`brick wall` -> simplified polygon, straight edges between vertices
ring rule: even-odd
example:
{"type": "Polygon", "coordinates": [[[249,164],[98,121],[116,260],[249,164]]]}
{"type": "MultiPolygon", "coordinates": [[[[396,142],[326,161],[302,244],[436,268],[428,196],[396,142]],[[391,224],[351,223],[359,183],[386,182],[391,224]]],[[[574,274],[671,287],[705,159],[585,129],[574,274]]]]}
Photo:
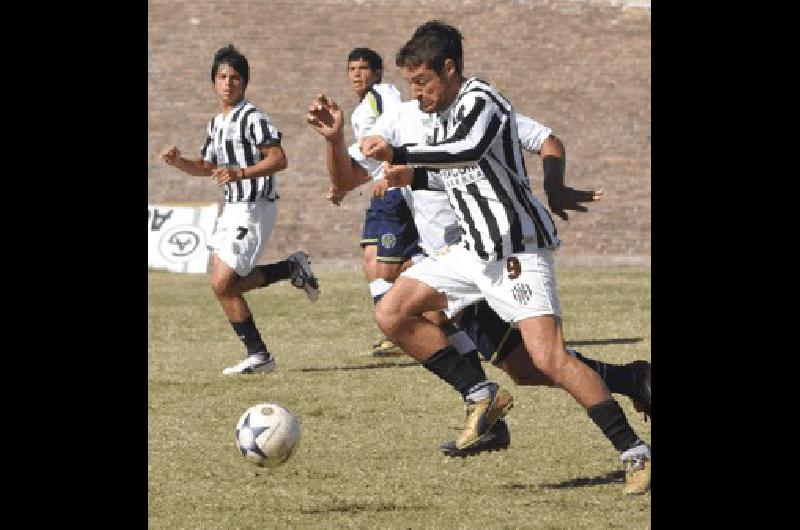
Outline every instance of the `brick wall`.
{"type": "MultiPolygon", "coordinates": [[[[207,122],[218,110],[210,79],[210,65],[215,50],[231,42],[248,57],[252,73],[246,97],[267,112],[282,132],[290,167],[279,174],[280,216],[263,261],[272,261],[302,247],[317,261],[358,263],[360,254],[357,244],[370,189],[348,196],[341,208],[334,207],[323,198],[328,186],[323,141],[304,122],[305,109],[315,95],[323,91],[337,99],[348,117],[357,102],[346,83],[346,55],[354,46],[370,46],[384,57],[384,80],[396,84],[406,99],[409,91],[394,65],[394,54],[420,23],[435,17],[457,26],[465,37],[465,75],[476,75],[497,85],[519,111],[551,127],[567,148],[567,182],[578,188],[604,187],[606,197],[586,214],[574,214],[569,224],[557,220],[562,241],[561,259],[607,263],[650,262],[650,2],[523,0],[292,0],[217,2],[202,0],[149,0],[148,201],[220,201],[221,192],[210,179],[191,177],[163,164],[157,155],[162,146],[175,142],[188,157],[198,154],[207,122]]],[[[539,157],[525,155],[535,192],[543,198],[539,157]]]]}

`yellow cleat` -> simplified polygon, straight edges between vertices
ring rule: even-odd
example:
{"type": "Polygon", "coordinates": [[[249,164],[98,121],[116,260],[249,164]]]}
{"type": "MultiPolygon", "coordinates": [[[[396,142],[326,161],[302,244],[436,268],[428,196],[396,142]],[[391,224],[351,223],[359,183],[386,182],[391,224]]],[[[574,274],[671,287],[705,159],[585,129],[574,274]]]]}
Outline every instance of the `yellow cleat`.
{"type": "Polygon", "coordinates": [[[482,441],[496,422],[503,417],[513,406],[513,398],[509,392],[504,389],[500,389],[497,384],[493,384],[489,398],[475,402],[467,401],[467,424],[456,440],[456,448],[461,449],[466,449],[482,441]]]}

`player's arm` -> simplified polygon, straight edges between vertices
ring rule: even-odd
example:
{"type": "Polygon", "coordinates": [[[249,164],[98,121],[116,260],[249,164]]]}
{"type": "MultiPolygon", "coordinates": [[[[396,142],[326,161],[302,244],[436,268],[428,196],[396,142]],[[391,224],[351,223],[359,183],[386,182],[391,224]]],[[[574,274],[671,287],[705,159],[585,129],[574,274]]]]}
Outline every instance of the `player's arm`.
{"type": "Polygon", "coordinates": [[[361,150],[365,156],[397,164],[405,164],[413,167],[422,166],[436,169],[474,166],[481,160],[500,133],[507,118],[492,100],[480,92],[470,92],[463,96],[455,112],[462,116],[459,125],[440,141],[431,145],[413,145],[394,148],[386,142],[371,136],[361,139],[361,150]]]}
{"type": "Polygon", "coordinates": [[[276,143],[271,144],[258,146],[262,159],[254,165],[244,168],[227,166],[213,170],[212,175],[217,181],[219,185],[224,185],[230,182],[272,175],[284,169],[289,165],[284,151],[281,145],[276,143]]]}
{"type": "Polygon", "coordinates": [[[370,180],[369,175],[359,164],[350,157],[345,144],[343,129],[344,119],[342,109],[332,100],[321,93],[310,105],[306,119],[308,124],[326,140],[326,159],[328,171],[332,186],[329,196],[342,198],[345,193],[370,180]]]}
{"type": "Polygon", "coordinates": [[[216,165],[203,159],[187,159],[181,156],[181,152],[175,145],[165,147],[159,154],[164,162],[190,175],[197,176],[203,176],[207,177],[212,175],[212,171],[216,168],[216,165]]]}
{"type": "Polygon", "coordinates": [[[587,208],[579,203],[597,201],[603,196],[603,190],[578,190],[565,185],[565,150],[563,144],[559,138],[551,134],[541,144],[540,154],[542,158],[543,170],[543,183],[550,210],[565,221],[569,219],[567,210],[586,212],[587,208]]]}
{"type": "Polygon", "coordinates": [[[586,207],[579,204],[581,202],[592,202],[600,199],[604,190],[592,190],[586,191],[574,189],[565,185],[565,149],[563,143],[557,136],[553,135],[551,129],[526,116],[515,113],[516,124],[521,147],[530,152],[541,155],[543,164],[544,178],[544,187],[548,200],[548,204],[551,211],[563,219],[568,220],[566,210],[587,211],[586,207]]]}

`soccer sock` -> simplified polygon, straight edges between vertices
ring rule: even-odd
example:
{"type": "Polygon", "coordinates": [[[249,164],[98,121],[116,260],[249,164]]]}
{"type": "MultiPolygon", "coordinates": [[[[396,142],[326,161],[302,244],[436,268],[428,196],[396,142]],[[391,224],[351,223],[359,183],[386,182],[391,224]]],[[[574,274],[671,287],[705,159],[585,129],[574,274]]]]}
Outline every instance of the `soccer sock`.
{"type": "Polygon", "coordinates": [[[242,341],[247,349],[248,355],[259,353],[268,353],[267,347],[262,340],[260,334],[255,325],[252,315],[245,320],[240,322],[230,321],[235,333],[242,341]]]}
{"type": "Polygon", "coordinates": [[[461,355],[455,347],[448,346],[436,352],[428,361],[422,364],[427,369],[445,381],[458,391],[465,400],[472,389],[477,385],[486,381],[486,376],[480,371],[476,370],[469,359],[461,355]]]}
{"type": "Polygon", "coordinates": [[[373,303],[376,305],[389,289],[392,287],[393,283],[386,280],[382,278],[377,279],[372,281],[369,285],[370,292],[373,299],[373,303]]]}
{"type": "Polygon", "coordinates": [[[610,392],[624,395],[629,397],[633,397],[636,387],[636,374],[629,366],[623,365],[608,364],[600,361],[583,356],[580,352],[568,349],[568,352],[573,353],[575,357],[598,373],[606,385],[610,392]]]}
{"type": "Polygon", "coordinates": [[[599,403],[591,407],[587,411],[588,415],[610,441],[618,452],[623,452],[637,445],[643,443],[634,432],[630,426],[619,404],[613,398],[599,403]]]}
{"type": "Polygon", "coordinates": [[[262,286],[267,286],[278,281],[283,280],[290,279],[293,271],[293,263],[287,260],[278,262],[254,267],[259,270],[264,276],[264,282],[262,286]]]}
{"type": "Polygon", "coordinates": [[[456,348],[461,355],[468,359],[475,370],[479,372],[484,379],[486,379],[485,371],[482,366],[476,346],[470,337],[462,330],[450,323],[446,323],[441,326],[446,334],[450,345],[456,348]]]}

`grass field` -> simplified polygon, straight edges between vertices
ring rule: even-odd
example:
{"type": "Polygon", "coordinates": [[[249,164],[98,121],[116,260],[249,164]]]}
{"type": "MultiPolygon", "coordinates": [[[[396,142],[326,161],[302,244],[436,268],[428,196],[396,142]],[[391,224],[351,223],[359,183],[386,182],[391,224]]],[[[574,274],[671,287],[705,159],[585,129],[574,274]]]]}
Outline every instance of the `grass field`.
{"type": "MultiPolygon", "coordinates": [[[[512,391],[516,404],[507,417],[513,440],[510,449],[467,459],[446,459],[436,450],[439,442],[454,438],[463,426],[464,412],[460,397],[447,385],[408,358],[380,361],[367,354],[377,334],[366,284],[359,272],[318,270],[322,293],[316,305],[308,302],[303,292],[283,283],[247,295],[258,325],[279,366],[276,373],[234,377],[220,375],[223,368],[240,360],[242,348],[212,294],[206,276],[149,272],[148,425],[148,508],[149,528],[647,528],[650,523],[650,494],[631,498],[621,495],[623,477],[616,452],[574,400],[560,389],[515,386],[504,372],[484,363],[488,376],[512,391]],[[281,403],[301,418],[303,433],[298,450],[284,466],[266,471],[244,462],[234,442],[234,424],[247,406],[266,401],[281,403]]],[[[616,364],[650,356],[650,269],[617,266],[613,268],[559,268],[559,288],[568,342],[588,356],[616,364]]],[[[651,429],[624,396],[618,398],[635,431],[649,442],[651,429]]]]}

